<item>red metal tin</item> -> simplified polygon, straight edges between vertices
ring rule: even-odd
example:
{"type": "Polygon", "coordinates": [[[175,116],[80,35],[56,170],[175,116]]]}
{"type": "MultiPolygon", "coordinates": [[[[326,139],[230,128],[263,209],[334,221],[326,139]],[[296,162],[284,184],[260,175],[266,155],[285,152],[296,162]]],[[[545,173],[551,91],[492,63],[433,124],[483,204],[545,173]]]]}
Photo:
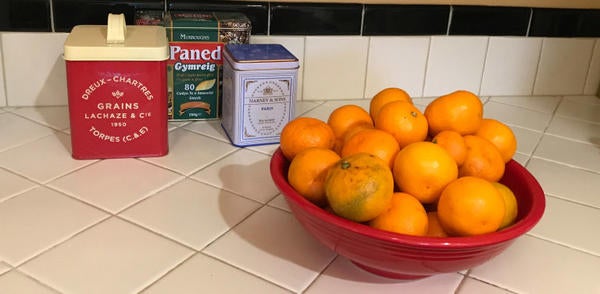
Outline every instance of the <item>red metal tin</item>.
{"type": "Polygon", "coordinates": [[[166,85],[166,61],[67,61],[67,73],[72,149],[72,157],[79,159],[160,156],[168,153],[168,141],[166,85]]]}
{"type": "MultiPolygon", "coordinates": [[[[86,26],[80,30],[73,30],[71,40],[67,39],[65,46],[65,51],[72,151],[72,156],[77,159],[88,159],[161,156],[168,153],[168,136],[166,62],[168,55],[168,44],[163,30],[164,45],[154,40],[149,41],[159,48],[164,46],[164,57],[161,49],[142,58],[134,56],[145,56],[138,51],[148,49],[136,44],[107,42],[106,29],[99,26],[86,26]],[[97,42],[97,50],[92,49],[94,44],[87,46],[89,40],[75,41],[78,34],[86,38],[97,31],[106,38],[97,42]],[[100,56],[94,57],[95,51],[100,56]]],[[[154,34],[148,34],[146,25],[141,36],[132,37],[133,40],[156,36],[160,39],[161,30],[154,34]]],[[[126,41],[130,34],[136,33],[133,28],[124,34],[126,41]]]]}

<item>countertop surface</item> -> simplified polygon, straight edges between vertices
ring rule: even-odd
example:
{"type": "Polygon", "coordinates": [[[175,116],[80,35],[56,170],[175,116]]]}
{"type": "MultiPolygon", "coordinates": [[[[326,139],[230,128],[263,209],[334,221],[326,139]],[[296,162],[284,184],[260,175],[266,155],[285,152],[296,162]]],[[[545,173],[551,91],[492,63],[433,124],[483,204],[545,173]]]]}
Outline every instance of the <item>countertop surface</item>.
{"type": "MultiPolygon", "coordinates": [[[[461,272],[442,274],[414,281],[400,281],[375,276],[360,269],[312,239],[295,220],[271,179],[268,168],[270,157],[278,145],[238,148],[231,145],[217,121],[169,122],[169,155],[153,158],[94,160],[75,160],[71,157],[68,110],[66,106],[40,107],[0,107],[0,293],[353,293],[600,293],[600,191],[600,99],[589,96],[549,96],[545,97],[484,97],[484,116],[499,119],[511,126],[518,139],[518,152],[515,156],[540,182],[547,197],[546,213],[536,227],[513,243],[505,252],[484,264],[461,272]]],[[[298,102],[296,114],[324,119],[337,106],[350,102],[368,108],[368,100],[298,102]]],[[[432,99],[415,98],[414,103],[423,109],[432,99]]]]}

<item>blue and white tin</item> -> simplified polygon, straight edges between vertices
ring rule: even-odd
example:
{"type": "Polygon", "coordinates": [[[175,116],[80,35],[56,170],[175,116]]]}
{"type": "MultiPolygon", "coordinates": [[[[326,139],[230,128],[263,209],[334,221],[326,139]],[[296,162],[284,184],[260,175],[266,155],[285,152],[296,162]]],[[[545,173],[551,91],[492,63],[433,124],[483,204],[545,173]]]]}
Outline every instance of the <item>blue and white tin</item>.
{"type": "Polygon", "coordinates": [[[294,116],[297,83],[298,59],[284,47],[279,44],[227,44],[224,51],[223,84],[222,125],[232,143],[237,146],[246,146],[278,143],[282,129],[294,116]]]}

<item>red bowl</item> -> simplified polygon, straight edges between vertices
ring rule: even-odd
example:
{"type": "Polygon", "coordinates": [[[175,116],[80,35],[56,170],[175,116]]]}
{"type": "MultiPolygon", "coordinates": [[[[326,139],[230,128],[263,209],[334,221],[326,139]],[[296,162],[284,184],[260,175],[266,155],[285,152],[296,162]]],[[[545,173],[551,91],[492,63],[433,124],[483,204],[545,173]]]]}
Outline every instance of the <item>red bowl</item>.
{"type": "Polygon", "coordinates": [[[529,231],[541,218],[545,209],[545,196],[541,187],[535,178],[522,166],[513,160],[507,163],[505,174],[501,181],[514,192],[518,203],[518,213],[517,220],[512,226],[497,232],[471,237],[423,237],[406,235],[383,231],[339,217],[311,203],[293,189],[287,181],[288,162],[279,148],[270,159],[270,172],[275,184],[284,196],[293,214],[308,232],[324,245],[350,260],[359,267],[377,275],[399,279],[417,279],[441,273],[455,272],[473,267],[483,263],[502,252],[518,237],[529,231]]]}

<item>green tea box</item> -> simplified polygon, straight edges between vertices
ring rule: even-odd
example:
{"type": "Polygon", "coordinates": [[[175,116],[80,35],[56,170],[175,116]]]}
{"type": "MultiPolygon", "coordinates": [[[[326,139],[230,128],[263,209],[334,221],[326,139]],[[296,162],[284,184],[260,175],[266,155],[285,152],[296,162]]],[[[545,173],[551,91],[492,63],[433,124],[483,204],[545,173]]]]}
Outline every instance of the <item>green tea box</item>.
{"type": "Polygon", "coordinates": [[[170,120],[203,120],[220,118],[222,101],[223,50],[225,44],[249,44],[251,29],[251,22],[244,14],[228,12],[170,12],[165,15],[164,24],[166,28],[170,55],[167,66],[168,104],[168,116],[170,120]]]}

